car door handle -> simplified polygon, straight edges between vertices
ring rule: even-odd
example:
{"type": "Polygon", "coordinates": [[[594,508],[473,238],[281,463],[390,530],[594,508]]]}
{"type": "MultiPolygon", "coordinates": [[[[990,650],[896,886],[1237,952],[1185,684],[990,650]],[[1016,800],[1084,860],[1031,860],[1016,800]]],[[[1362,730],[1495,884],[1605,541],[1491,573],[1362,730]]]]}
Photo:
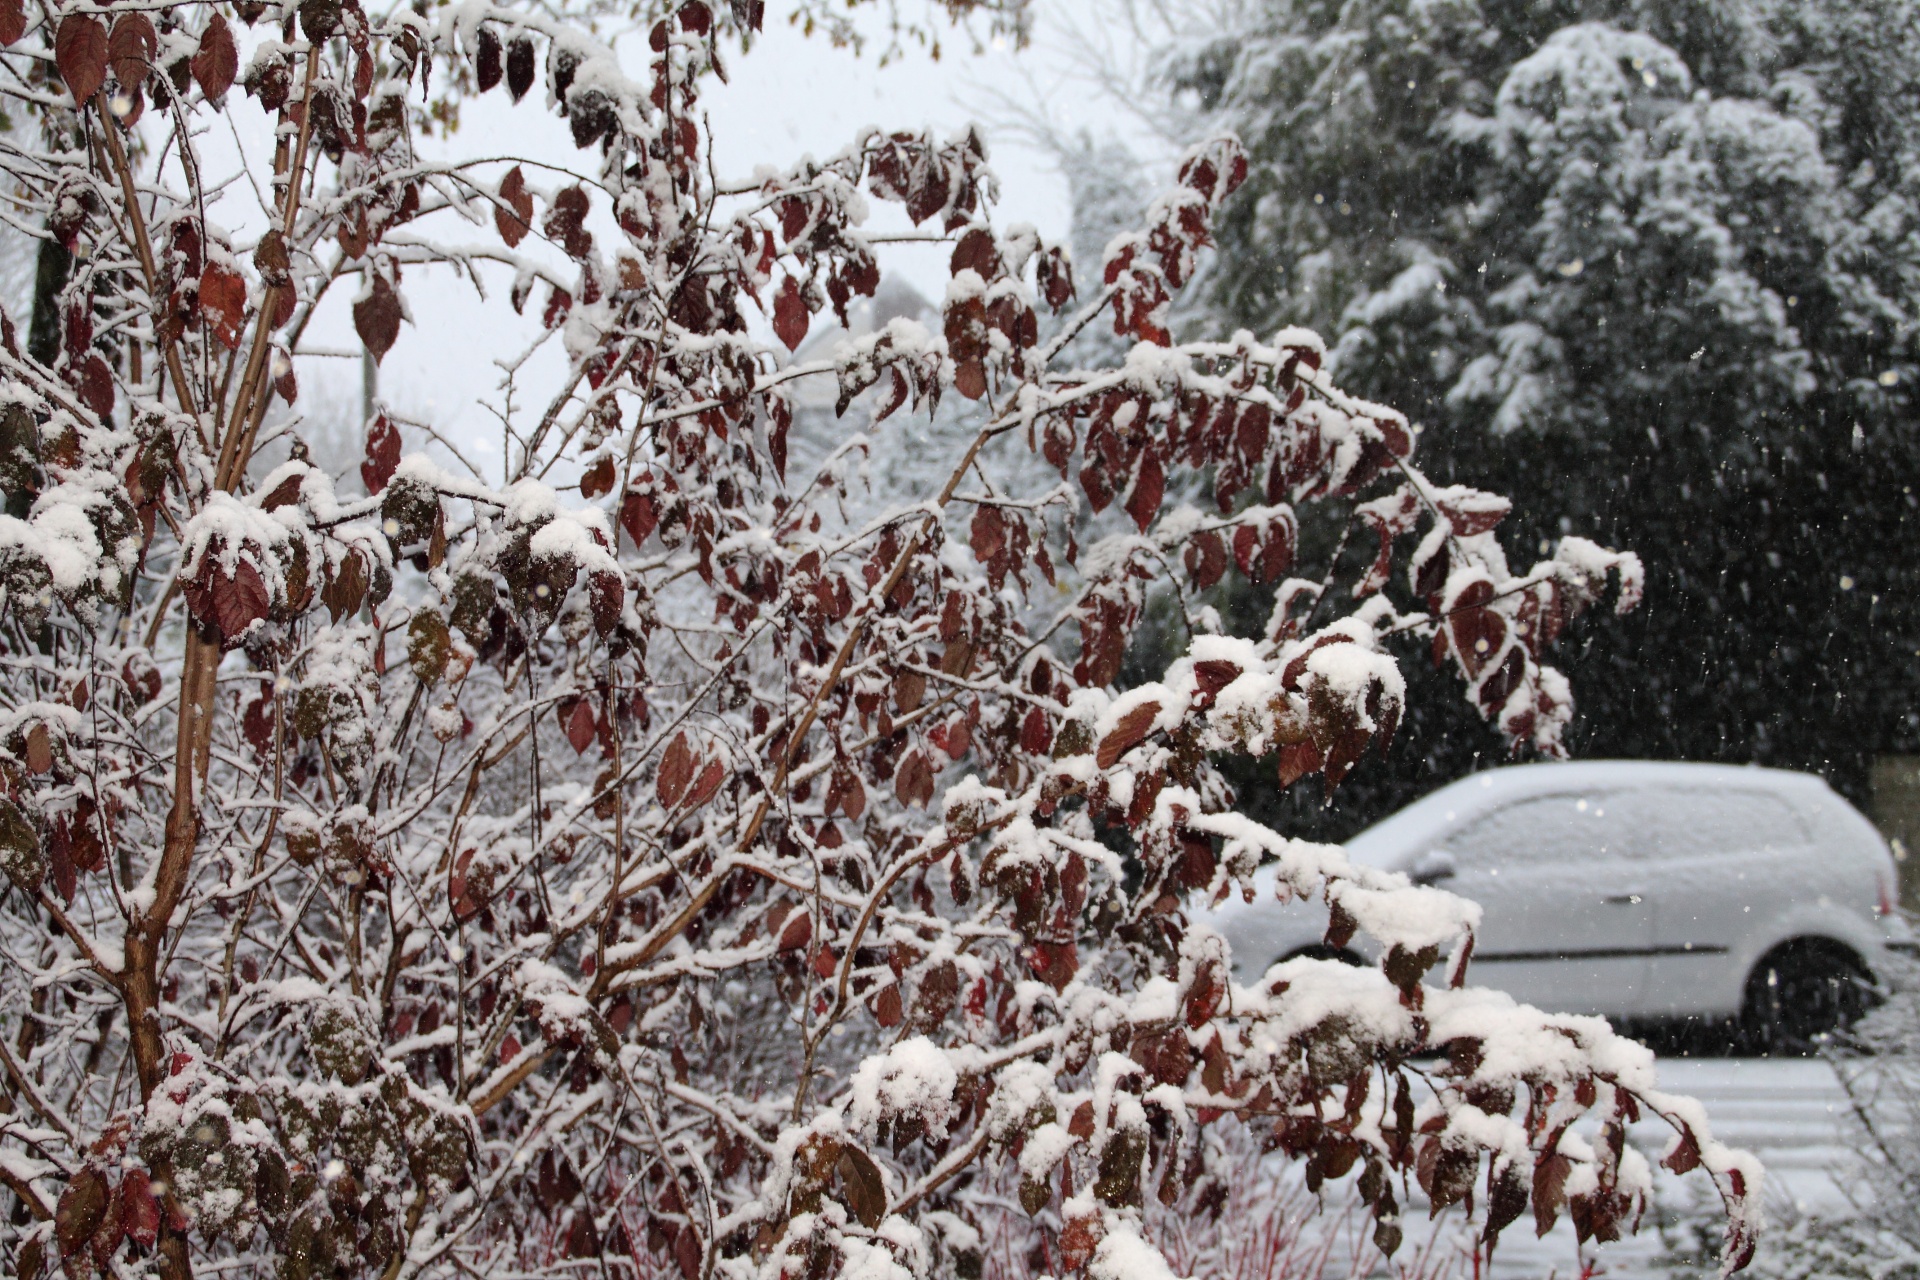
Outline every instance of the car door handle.
{"type": "Polygon", "coordinates": [[[1644,901],[1644,896],[1638,893],[1620,893],[1604,896],[1603,902],[1610,905],[1637,905],[1644,901]]]}

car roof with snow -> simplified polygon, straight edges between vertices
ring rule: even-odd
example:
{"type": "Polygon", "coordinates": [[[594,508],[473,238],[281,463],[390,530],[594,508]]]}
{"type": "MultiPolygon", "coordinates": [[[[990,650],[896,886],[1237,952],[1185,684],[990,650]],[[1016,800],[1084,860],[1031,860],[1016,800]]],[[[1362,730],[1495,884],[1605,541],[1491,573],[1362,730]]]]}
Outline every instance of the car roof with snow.
{"type": "Polygon", "coordinates": [[[1575,790],[1663,787],[1732,788],[1767,791],[1812,799],[1829,791],[1826,782],[1812,774],[1750,766],[1664,761],[1582,761],[1525,764],[1486,770],[1458,780],[1426,796],[1353,837],[1345,846],[1356,861],[1378,866],[1389,865],[1433,836],[1439,827],[1520,799],[1575,790]]]}

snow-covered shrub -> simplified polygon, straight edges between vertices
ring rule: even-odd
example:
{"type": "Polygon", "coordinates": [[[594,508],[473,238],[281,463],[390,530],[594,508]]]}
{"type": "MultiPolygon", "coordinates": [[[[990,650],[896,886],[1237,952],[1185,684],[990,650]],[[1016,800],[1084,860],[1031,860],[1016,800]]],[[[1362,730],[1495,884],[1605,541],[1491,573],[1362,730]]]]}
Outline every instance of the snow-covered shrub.
{"type": "Polygon", "coordinates": [[[22,7],[0,0],[6,104],[43,121],[39,150],[3,147],[26,214],[75,255],[45,359],[2,323],[0,653],[0,1180],[11,1205],[0,1234],[13,1273],[439,1277],[677,1270],[686,1280],[973,1275],[986,1188],[1008,1179],[1067,1273],[1164,1275],[1147,1196],[1179,1198],[1219,1171],[1207,1127],[1231,1115],[1326,1180],[1350,1177],[1384,1249],[1416,1181],[1435,1206],[1479,1203],[1490,1238],[1530,1209],[1605,1238],[1634,1226],[1649,1176],[1622,1127],[1649,1108],[1674,1125],[1673,1168],[1703,1166],[1729,1207],[1730,1266],[1753,1247],[1756,1166],[1713,1141],[1696,1106],[1657,1092],[1650,1057],[1596,1020],[1548,1016],[1463,985],[1476,910],[1244,818],[1213,760],[1245,752],[1335,786],[1404,714],[1395,638],[1427,647],[1512,741],[1553,753],[1572,709],[1544,650],[1614,579],[1631,605],[1638,562],[1576,539],[1517,574],[1497,541],[1501,500],[1422,477],[1405,417],[1340,391],[1308,331],[1172,346],[1165,313],[1246,167],[1231,139],[1196,149],[1142,226],[1076,279],[1063,249],[988,221],[995,189],[981,138],[866,131],[838,156],[736,181],[715,178],[698,90],[761,18],[758,0],[650,10],[630,62],[544,6],[368,11],[338,2],[22,7]],[[505,264],[535,340],[564,354],[563,385],[498,400],[510,448],[499,476],[446,470],[378,415],[352,492],[303,456],[255,468],[270,401],[297,398],[295,359],[316,306],[337,289],[376,360],[408,322],[458,342],[460,319],[409,309],[404,274],[426,263],[505,264]],[[1258,634],[1231,637],[1194,607],[1190,650],[1154,681],[1113,688],[1149,581],[1192,592],[1231,572],[1282,581],[1295,569],[1296,503],[1349,510],[1380,558],[1357,585],[1306,568],[1258,634]],[[1266,862],[1285,892],[1327,899],[1335,944],[1364,929],[1384,944],[1379,969],[1296,960],[1234,987],[1223,941],[1185,919],[1189,899],[1242,891],[1266,862]],[[904,319],[815,361],[789,361],[821,313],[877,288],[881,242],[862,230],[869,200],[891,202],[953,249],[938,331],[904,319]],[[410,140],[458,104],[427,95],[543,89],[582,153],[576,173],[541,157],[424,161],[410,140]],[[973,425],[926,493],[861,515],[848,460],[941,401],[973,425]],[[792,388],[827,380],[862,421],[806,475],[787,468],[792,388]],[[218,111],[268,114],[275,142],[227,174],[199,146],[218,111]],[[1065,368],[1057,354],[1081,327],[1105,321],[1135,344],[1111,367],[1065,368]],[[253,186],[272,214],[244,235],[207,220],[209,190],[253,186]],[[1213,509],[1166,508],[1168,474],[1209,477],[1213,509]],[[1035,491],[993,486],[985,455],[1028,458],[1035,491]]]}
{"type": "MultiPolygon", "coordinates": [[[[1792,1208],[1770,1232],[1768,1248],[1760,1254],[1754,1274],[1790,1280],[1915,1280],[1920,1277],[1920,1207],[1914,1192],[1920,1185],[1920,964],[1895,961],[1885,1000],[1854,1026],[1846,1039],[1824,1050],[1847,1102],[1837,1117],[1843,1154],[1830,1173],[1845,1206],[1814,1209],[1792,1208]]],[[[1715,1212],[1695,1195],[1663,1228],[1673,1260],[1683,1266],[1703,1260],[1711,1253],[1715,1212]]]]}

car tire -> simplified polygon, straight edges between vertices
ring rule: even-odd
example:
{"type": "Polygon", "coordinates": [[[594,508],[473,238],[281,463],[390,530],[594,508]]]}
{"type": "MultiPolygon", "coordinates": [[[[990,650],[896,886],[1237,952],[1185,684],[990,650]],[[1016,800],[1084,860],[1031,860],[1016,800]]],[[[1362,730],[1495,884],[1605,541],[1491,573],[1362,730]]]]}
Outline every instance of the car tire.
{"type": "Polygon", "coordinates": [[[1742,1039],[1748,1051],[1775,1056],[1806,1056],[1815,1052],[1835,1034],[1844,1031],[1876,1003],[1872,977],[1851,953],[1840,945],[1814,940],[1784,944],[1763,958],[1748,979],[1741,1023],[1742,1039]]]}

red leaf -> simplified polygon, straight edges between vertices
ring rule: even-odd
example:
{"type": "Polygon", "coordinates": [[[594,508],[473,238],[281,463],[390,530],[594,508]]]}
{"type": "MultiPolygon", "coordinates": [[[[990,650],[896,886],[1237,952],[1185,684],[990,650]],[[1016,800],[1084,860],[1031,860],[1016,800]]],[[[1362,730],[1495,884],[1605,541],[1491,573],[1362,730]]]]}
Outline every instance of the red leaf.
{"type": "Polygon", "coordinates": [[[810,324],[810,318],[799,282],[793,276],[786,276],[775,299],[774,326],[776,335],[790,351],[795,350],[807,336],[810,324]]]}
{"type": "Polygon", "coordinates": [[[661,804],[668,810],[676,808],[692,777],[695,760],[685,733],[678,733],[664,753],[656,778],[656,794],[661,804]]]}
{"type": "Polygon", "coordinates": [[[266,586],[257,569],[249,559],[241,556],[231,577],[219,562],[220,550],[217,544],[203,553],[201,567],[193,581],[185,584],[184,593],[190,610],[198,621],[219,633],[225,648],[235,647],[253,623],[267,616],[270,600],[266,586]]]}
{"type": "Polygon", "coordinates": [[[114,404],[114,387],[112,370],[98,353],[90,355],[67,375],[74,385],[80,399],[95,415],[104,421],[110,417],[114,404]]]}
{"type": "Polygon", "coordinates": [[[361,464],[360,473],[369,495],[381,493],[392,478],[401,458],[401,440],[397,429],[385,414],[381,412],[369,425],[366,438],[366,460],[361,464]]]}
{"type": "Polygon", "coordinates": [[[1037,943],[1027,959],[1034,974],[1053,988],[1058,994],[1072,981],[1078,967],[1077,946],[1071,941],[1063,943],[1037,943]]]}
{"type": "Polygon", "coordinates": [[[70,12],[60,23],[55,40],[56,62],[63,78],[77,103],[83,105],[99,90],[105,79],[108,59],[108,29],[95,17],[70,12]]]}
{"type": "Polygon", "coordinates": [[[781,909],[784,926],[779,932],[778,949],[783,952],[798,950],[807,946],[811,939],[812,933],[811,916],[804,910],[795,911],[784,904],[781,909]]]}
{"type": "Polygon", "coordinates": [[[1102,1234],[1099,1219],[1092,1215],[1072,1217],[1065,1225],[1060,1235],[1060,1245],[1063,1269],[1068,1272],[1078,1272],[1090,1261],[1102,1234]]]}
{"type": "Polygon", "coordinates": [[[1115,728],[1099,742],[1096,757],[1097,766],[1102,769],[1109,768],[1127,751],[1146,737],[1161,709],[1159,702],[1147,701],[1123,715],[1115,728]]]}
{"type": "Polygon", "coordinates": [[[620,517],[622,527],[637,547],[642,544],[658,524],[659,512],[657,503],[651,494],[629,490],[622,499],[620,517]]]}
{"type": "Polygon", "coordinates": [[[701,1272],[701,1250],[697,1232],[689,1225],[684,1225],[679,1229],[674,1246],[674,1258],[684,1280],[697,1280],[701,1272]]]}
{"type": "Polygon", "coordinates": [[[1183,554],[1183,560],[1195,590],[1207,590],[1219,581],[1227,565],[1227,555],[1224,540],[1218,532],[1202,531],[1190,538],[1183,554]]]}
{"type": "Polygon", "coordinates": [[[402,316],[400,300],[391,283],[384,275],[374,271],[368,295],[352,303],[352,312],[355,329],[378,364],[397,339],[402,316]]]}
{"type": "Polygon", "coordinates": [[[1477,677],[1486,666],[1500,657],[1507,637],[1507,626],[1504,617],[1484,606],[1493,596],[1492,584],[1483,580],[1469,584],[1456,601],[1449,625],[1453,647],[1470,676],[1477,677]]]}
{"type": "Polygon", "coordinates": [[[1322,767],[1322,758],[1316,746],[1310,741],[1284,745],[1279,752],[1278,769],[1279,782],[1282,788],[1289,787],[1300,778],[1322,767]]]}
{"type": "Polygon", "coordinates": [[[597,730],[595,713],[590,699],[577,699],[565,722],[565,730],[568,741],[577,754],[582,754],[594,741],[597,730]]]}
{"type": "Polygon", "coordinates": [[[1250,578],[1254,576],[1256,559],[1259,547],[1258,535],[1252,524],[1242,523],[1235,529],[1233,541],[1233,557],[1236,565],[1242,573],[1250,578]]]}
{"type": "Polygon", "coordinates": [[[0,0],[0,45],[10,45],[16,42],[24,35],[26,24],[26,17],[23,0],[0,0]]]}
{"type": "Polygon", "coordinates": [[[895,983],[882,988],[869,1002],[880,1027],[889,1029],[899,1025],[903,1019],[904,1013],[899,985],[895,983]]]}
{"type": "MultiPolygon", "coordinates": [[[[501,182],[497,195],[503,203],[494,206],[494,218],[496,229],[509,248],[516,247],[529,232],[533,213],[532,196],[526,191],[523,172],[519,165],[515,165],[501,182]]],[[[483,40],[486,31],[483,27],[483,40]]]]}
{"type": "Polygon", "coordinates": [[[156,1242],[160,1221],[159,1205],[151,1189],[151,1180],[147,1171],[139,1167],[126,1171],[118,1190],[120,1223],[123,1233],[144,1248],[151,1249],[156,1242]]]}
{"type": "Polygon", "coordinates": [[[696,808],[706,803],[714,796],[725,777],[727,772],[722,762],[717,758],[712,760],[702,769],[687,798],[689,806],[696,808]]]}
{"type": "Polygon", "coordinates": [[[1126,502],[1126,509],[1143,532],[1157,514],[1164,497],[1165,485],[1164,470],[1154,450],[1149,448],[1142,451],[1140,464],[1126,502]]]}
{"type": "Polygon", "coordinates": [[[610,455],[602,458],[585,472],[580,483],[580,493],[583,498],[592,499],[612,491],[615,478],[615,465],[610,455]]]}
{"type": "Polygon", "coordinates": [[[209,263],[200,276],[198,298],[201,311],[212,321],[217,339],[230,350],[237,349],[247,308],[247,286],[241,276],[217,264],[209,263]]]}
{"type": "Polygon", "coordinates": [[[242,725],[244,738],[255,751],[264,756],[272,750],[274,729],[274,702],[269,690],[264,692],[249,703],[243,712],[242,725]]]}
{"type": "Polygon", "coordinates": [[[1030,754],[1039,755],[1049,751],[1053,736],[1047,712],[1039,707],[1032,707],[1023,720],[1021,735],[1021,748],[1030,754]]]}
{"type": "Polygon", "coordinates": [[[122,88],[131,92],[143,85],[151,69],[154,56],[157,51],[157,34],[150,19],[140,12],[123,13],[115,22],[109,37],[108,54],[115,78],[122,88]]]}
{"type": "Polygon", "coordinates": [[[1487,532],[1497,526],[1511,510],[1511,502],[1506,498],[1493,494],[1456,487],[1435,496],[1435,505],[1448,520],[1457,536],[1468,537],[1487,532]]]}
{"type": "Polygon", "coordinates": [[[711,30],[712,24],[711,10],[700,0],[690,0],[679,11],[678,18],[683,29],[696,34],[705,35],[711,30]]]}
{"type": "Polygon", "coordinates": [[[235,39],[224,17],[215,12],[210,18],[189,68],[208,101],[217,103],[232,85],[238,73],[238,53],[235,39]]]}

